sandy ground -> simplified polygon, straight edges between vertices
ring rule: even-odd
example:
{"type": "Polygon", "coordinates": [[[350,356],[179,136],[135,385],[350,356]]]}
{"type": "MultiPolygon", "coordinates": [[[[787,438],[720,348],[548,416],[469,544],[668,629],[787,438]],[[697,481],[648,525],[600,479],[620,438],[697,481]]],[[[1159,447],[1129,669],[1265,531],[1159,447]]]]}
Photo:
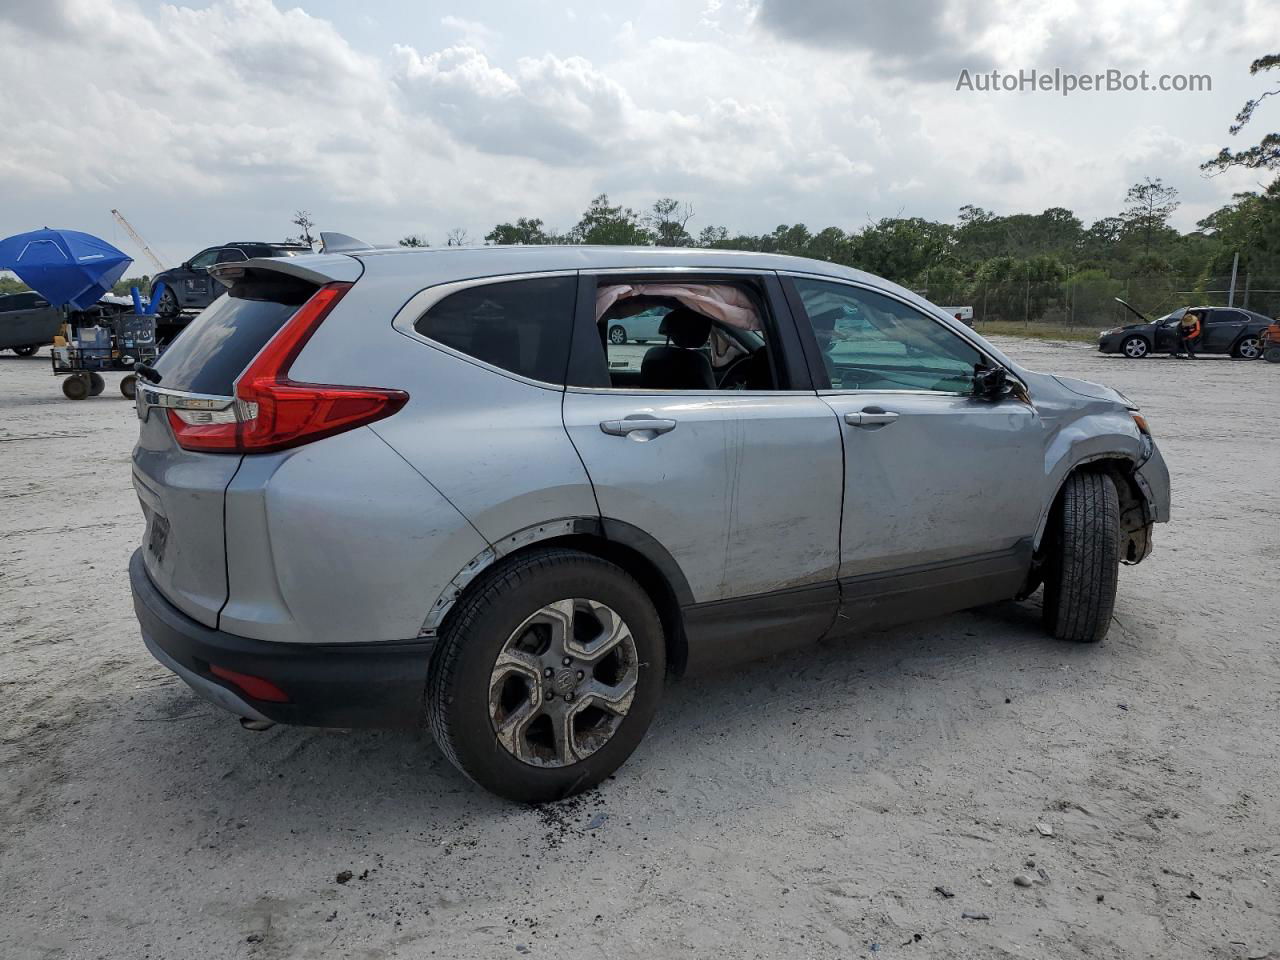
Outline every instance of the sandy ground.
{"type": "Polygon", "coordinates": [[[468,785],[428,740],[410,734],[276,729],[252,734],[189,693],[146,654],[134,625],[124,568],[142,527],[126,464],[137,424],[113,377],[100,399],[64,401],[44,359],[0,358],[0,958],[620,957],[1280,957],[1280,765],[1277,481],[1280,477],[1280,367],[1223,360],[1135,362],[1102,357],[1079,345],[1004,341],[1033,367],[1109,382],[1143,404],[1175,476],[1175,522],[1159,528],[1153,558],[1122,573],[1115,627],[1100,647],[1063,645],[1041,635],[1036,599],[929,622],[756,665],[732,675],[673,685],[648,739],[612,782],[584,797],[538,810],[508,805],[468,785]]]}

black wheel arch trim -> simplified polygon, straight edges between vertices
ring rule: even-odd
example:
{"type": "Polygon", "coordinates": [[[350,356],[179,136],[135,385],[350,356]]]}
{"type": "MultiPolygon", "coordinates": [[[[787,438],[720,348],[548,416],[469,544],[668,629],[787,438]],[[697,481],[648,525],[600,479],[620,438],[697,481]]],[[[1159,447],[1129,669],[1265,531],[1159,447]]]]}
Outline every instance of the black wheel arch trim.
{"type": "Polygon", "coordinates": [[[577,542],[580,547],[593,539],[621,546],[641,556],[660,576],[677,606],[682,608],[695,602],[686,576],[670,552],[654,537],[632,524],[612,518],[590,517],[567,517],[528,526],[494,542],[459,571],[436,599],[423,624],[421,635],[425,636],[437,633],[446,616],[478,576],[498,562],[530,547],[577,542]]]}
{"type": "Polygon", "coordinates": [[[1114,464],[1123,467],[1120,478],[1128,482],[1124,485],[1116,484],[1121,498],[1122,527],[1134,543],[1135,549],[1124,562],[1139,563],[1150,551],[1150,527],[1163,518],[1159,517],[1155,496],[1141,470],[1147,458],[1137,461],[1130,452],[1113,451],[1095,453],[1076,460],[1063,474],[1042,513],[1033,542],[1035,551],[1039,552],[1043,543],[1053,509],[1072,475],[1094,464],[1114,464]]]}

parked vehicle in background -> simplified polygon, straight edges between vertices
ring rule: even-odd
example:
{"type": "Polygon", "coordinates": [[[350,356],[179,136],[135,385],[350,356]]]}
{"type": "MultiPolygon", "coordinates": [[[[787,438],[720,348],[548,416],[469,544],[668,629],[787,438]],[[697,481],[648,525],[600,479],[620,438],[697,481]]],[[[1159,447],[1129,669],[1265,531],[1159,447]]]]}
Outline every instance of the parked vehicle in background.
{"type": "Polygon", "coordinates": [[[1122,305],[1139,318],[1140,322],[1120,326],[1099,332],[1098,351],[1105,353],[1119,353],[1131,359],[1142,359],[1153,353],[1167,354],[1181,351],[1179,324],[1188,310],[1198,311],[1202,322],[1202,334],[1195,344],[1196,353],[1229,354],[1237,359],[1252,360],[1262,355],[1262,333],[1271,321],[1265,316],[1240,308],[1214,307],[1183,307],[1155,320],[1150,320],[1126,302],[1117,298],[1122,305]]]}
{"type": "Polygon", "coordinates": [[[133,478],[147,526],[129,570],[142,637],[154,656],[203,696],[254,725],[429,726],[446,757],[478,784],[517,801],[548,801],[599,783],[630,756],[654,716],[667,679],[830,638],[1044,591],[1044,626],[1058,639],[1097,642],[1110,626],[1119,565],[1147,557],[1153,524],[1169,520],[1169,473],[1138,408],[1109,387],[1026,370],[948,315],[896,284],[835,264],[774,255],[666,248],[507,246],[474,250],[384,250],[266,259],[212,268],[231,289],[193,322],[138,385],[133,478]],[[636,367],[606,333],[635,306],[664,307],[663,338],[636,367]]]}
{"type": "Polygon", "coordinates": [[[940,308],[948,313],[958,321],[972,328],[974,325],[974,308],[971,306],[945,306],[940,308]]]}
{"type": "Polygon", "coordinates": [[[1270,363],[1280,363],[1280,317],[1276,317],[1262,333],[1262,349],[1264,359],[1270,363]]]}
{"type": "Polygon", "coordinates": [[[232,242],[204,249],[177,267],[157,274],[150,280],[153,295],[161,281],[165,285],[156,314],[162,323],[172,325],[178,322],[182,312],[202,310],[226,289],[209,275],[209,271],[215,264],[244,262],[250,259],[297,256],[312,253],[312,249],[304,243],[287,242],[232,242]]]}
{"type": "Polygon", "coordinates": [[[631,342],[643,344],[653,341],[662,341],[666,338],[661,332],[660,327],[667,310],[666,308],[651,308],[632,316],[620,317],[611,322],[607,331],[608,340],[611,344],[619,345],[631,342]]]}
{"type": "Polygon", "coordinates": [[[19,356],[26,357],[34,355],[40,347],[52,343],[64,320],[63,311],[35,292],[20,292],[0,296],[0,350],[9,349],[19,356]]]}

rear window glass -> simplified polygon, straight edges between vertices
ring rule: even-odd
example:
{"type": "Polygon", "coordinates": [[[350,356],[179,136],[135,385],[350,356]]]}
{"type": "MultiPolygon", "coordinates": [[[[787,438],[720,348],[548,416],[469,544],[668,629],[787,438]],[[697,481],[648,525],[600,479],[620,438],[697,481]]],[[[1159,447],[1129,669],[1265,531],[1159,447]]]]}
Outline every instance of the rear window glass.
{"type": "Polygon", "coordinates": [[[181,391],[231,397],[235,380],[267,342],[316,289],[314,285],[288,280],[283,282],[241,282],[215,301],[189,324],[164,351],[154,366],[161,376],[160,386],[181,391]]]}
{"type": "Polygon", "coordinates": [[[576,277],[566,276],[501,282],[468,288],[448,296],[430,308],[415,324],[415,330],[422,335],[484,362],[531,379],[559,385],[564,382],[577,285],[576,277]]]}

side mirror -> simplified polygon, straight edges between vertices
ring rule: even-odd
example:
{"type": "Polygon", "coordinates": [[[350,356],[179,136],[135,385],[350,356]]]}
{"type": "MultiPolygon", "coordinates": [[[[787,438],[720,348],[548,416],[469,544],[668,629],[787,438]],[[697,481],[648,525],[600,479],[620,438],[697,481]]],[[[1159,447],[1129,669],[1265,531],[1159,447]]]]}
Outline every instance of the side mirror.
{"type": "Polygon", "coordinates": [[[1003,367],[995,366],[976,369],[973,380],[973,395],[981,399],[992,400],[999,400],[1013,392],[1013,387],[1009,380],[1007,372],[1003,367]]]}

